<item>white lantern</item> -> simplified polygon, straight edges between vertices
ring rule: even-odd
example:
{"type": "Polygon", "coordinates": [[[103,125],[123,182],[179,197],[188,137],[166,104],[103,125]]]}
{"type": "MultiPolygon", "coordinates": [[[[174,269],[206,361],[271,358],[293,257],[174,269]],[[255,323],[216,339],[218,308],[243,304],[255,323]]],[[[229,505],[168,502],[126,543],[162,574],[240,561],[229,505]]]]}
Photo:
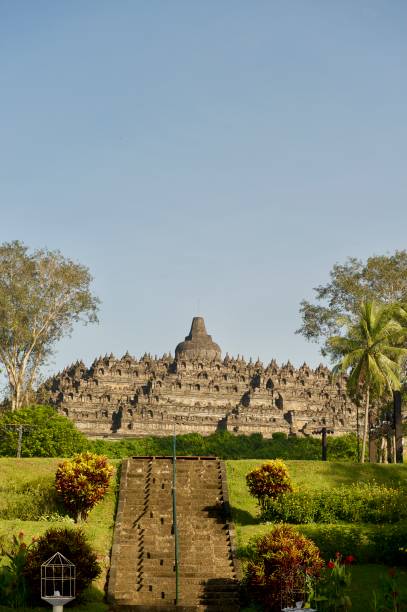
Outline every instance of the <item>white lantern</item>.
{"type": "Polygon", "coordinates": [[[57,552],[49,559],[41,565],[41,598],[53,606],[53,612],[62,612],[65,604],[71,601],[75,598],[76,579],[76,570],[75,565],[71,562],[61,553],[57,552]]]}

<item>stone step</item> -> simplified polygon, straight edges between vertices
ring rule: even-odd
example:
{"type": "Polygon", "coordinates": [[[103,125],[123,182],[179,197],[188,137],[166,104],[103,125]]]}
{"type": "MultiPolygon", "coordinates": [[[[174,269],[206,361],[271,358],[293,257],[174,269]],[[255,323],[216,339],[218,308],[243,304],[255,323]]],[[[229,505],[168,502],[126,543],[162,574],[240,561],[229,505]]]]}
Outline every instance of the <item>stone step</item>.
{"type": "Polygon", "coordinates": [[[172,461],[168,459],[130,459],[122,469],[127,478],[122,481],[119,502],[119,513],[116,525],[114,546],[109,587],[109,598],[115,602],[115,609],[137,610],[143,612],[172,610],[182,612],[182,605],[187,611],[234,612],[239,611],[238,588],[230,543],[229,524],[224,519],[219,502],[223,500],[222,474],[219,461],[207,460],[177,460],[177,517],[180,559],[179,568],[180,599],[178,608],[174,608],[175,586],[174,543],[172,508],[172,461]]]}

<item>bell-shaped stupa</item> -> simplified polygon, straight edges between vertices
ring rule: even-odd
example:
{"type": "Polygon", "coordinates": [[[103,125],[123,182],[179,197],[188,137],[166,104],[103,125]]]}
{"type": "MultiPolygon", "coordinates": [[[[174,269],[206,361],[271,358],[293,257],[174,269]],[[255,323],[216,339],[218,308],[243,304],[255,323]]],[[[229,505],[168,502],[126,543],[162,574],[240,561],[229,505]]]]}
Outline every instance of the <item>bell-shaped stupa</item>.
{"type": "Polygon", "coordinates": [[[207,334],[203,317],[194,317],[192,323],[190,332],[188,336],[186,336],[184,341],[178,344],[175,350],[175,355],[176,359],[196,359],[219,360],[221,359],[221,348],[212,340],[211,336],[207,334]]]}

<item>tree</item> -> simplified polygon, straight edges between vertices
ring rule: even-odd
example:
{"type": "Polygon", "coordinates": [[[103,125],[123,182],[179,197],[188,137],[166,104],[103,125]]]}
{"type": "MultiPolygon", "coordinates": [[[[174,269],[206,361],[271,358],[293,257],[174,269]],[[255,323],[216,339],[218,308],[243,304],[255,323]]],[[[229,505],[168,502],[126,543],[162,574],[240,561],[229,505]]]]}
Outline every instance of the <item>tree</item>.
{"type": "Polygon", "coordinates": [[[303,335],[306,339],[317,342],[322,342],[322,355],[332,355],[332,349],[327,339],[334,335],[339,335],[349,322],[354,322],[358,319],[359,305],[362,300],[374,300],[384,304],[399,303],[407,304],[407,250],[397,251],[391,256],[374,256],[367,259],[366,263],[356,258],[348,258],[345,264],[335,264],[330,274],[330,282],[315,288],[317,304],[305,300],[301,301],[300,312],[302,319],[302,325],[297,332],[303,335]]]}
{"type": "Polygon", "coordinates": [[[0,244],[0,361],[4,366],[9,385],[12,411],[18,408],[28,399],[29,393],[35,383],[40,368],[52,353],[53,345],[65,335],[70,333],[75,322],[82,321],[86,323],[97,321],[98,300],[90,291],[91,276],[87,268],[66,258],[58,251],[40,249],[30,253],[25,245],[18,241],[0,244]]]}
{"type": "Polygon", "coordinates": [[[55,481],[55,486],[57,491],[60,495],[66,508],[73,514],[75,521],[79,518],[86,520],[89,512],[98,502],[102,500],[108,489],[111,477],[113,472],[113,468],[108,462],[105,456],[97,455],[90,452],[85,452],[76,456],[71,460],[67,460],[59,464],[56,474],[55,481]]]}
{"type": "Polygon", "coordinates": [[[85,436],[76,428],[72,421],[63,416],[58,414],[54,408],[46,406],[34,405],[13,412],[7,411],[0,418],[0,456],[16,456],[19,434],[18,430],[20,423],[23,427],[23,433],[21,441],[21,457],[66,457],[88,449],[89,443],[85,436]]]}
{"type": "Polygon", "coordinates": [[[358,317],[355,323],[348,322],[347,334],[343,336],[333,336],[329,338],[328,343],[331,353],[341,358],[340,362],[334,367],[334,373],[349,373],[347,384],[350,395],[355,398],[363,396],[365,405],[361,462],[364,462],[368,432],[370,403],[373,398],[381,399],[387,392],[391,395],[394,390],[400,389],[401,362],[407,355],[407,349],[402,346],[406,339],[406,329],[398,319],[404,317],[403,309],[396,305],[385,306],[373,301],[364,301],[359,305],[358,317]]]}

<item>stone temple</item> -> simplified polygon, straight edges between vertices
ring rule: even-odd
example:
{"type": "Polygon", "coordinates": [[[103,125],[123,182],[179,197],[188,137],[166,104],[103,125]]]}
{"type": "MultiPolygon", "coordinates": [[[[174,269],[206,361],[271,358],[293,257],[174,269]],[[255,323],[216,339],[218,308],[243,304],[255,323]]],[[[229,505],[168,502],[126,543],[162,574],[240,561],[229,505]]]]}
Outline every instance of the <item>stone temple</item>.
{"type": "Polygon", "coordinates": [[[178,434],[196,432],[207,435],[223,429],[236,434],[262,433],[264,437],[271,437],[274,432],[284,432],[291,435],[310,435],[317,429],[325,426],[340,434],[356,430],[356,407],[346,394],[346,379],[333,377],[329,369],[322,365],[313,370],[305,364],[297,370],[289,362],[279,367],[274,359],[265,367],[261,362],[226,356],[222,360],[220,348],[207,333],[203,317],[195,317],[192,322],[190,333],[175,349],[175,359],[168,353],[159,358],[146,354],[138,360],[126,353],[120,360],[111,355],[97,358],[88,370],[81,360],[45,382],[39,392],[40,399],[57,407],[58,411],[72,420],[81,431],[90,436],[133,437],[151,435],[160,436],[172,434],[175,420],[178,434]]]}

